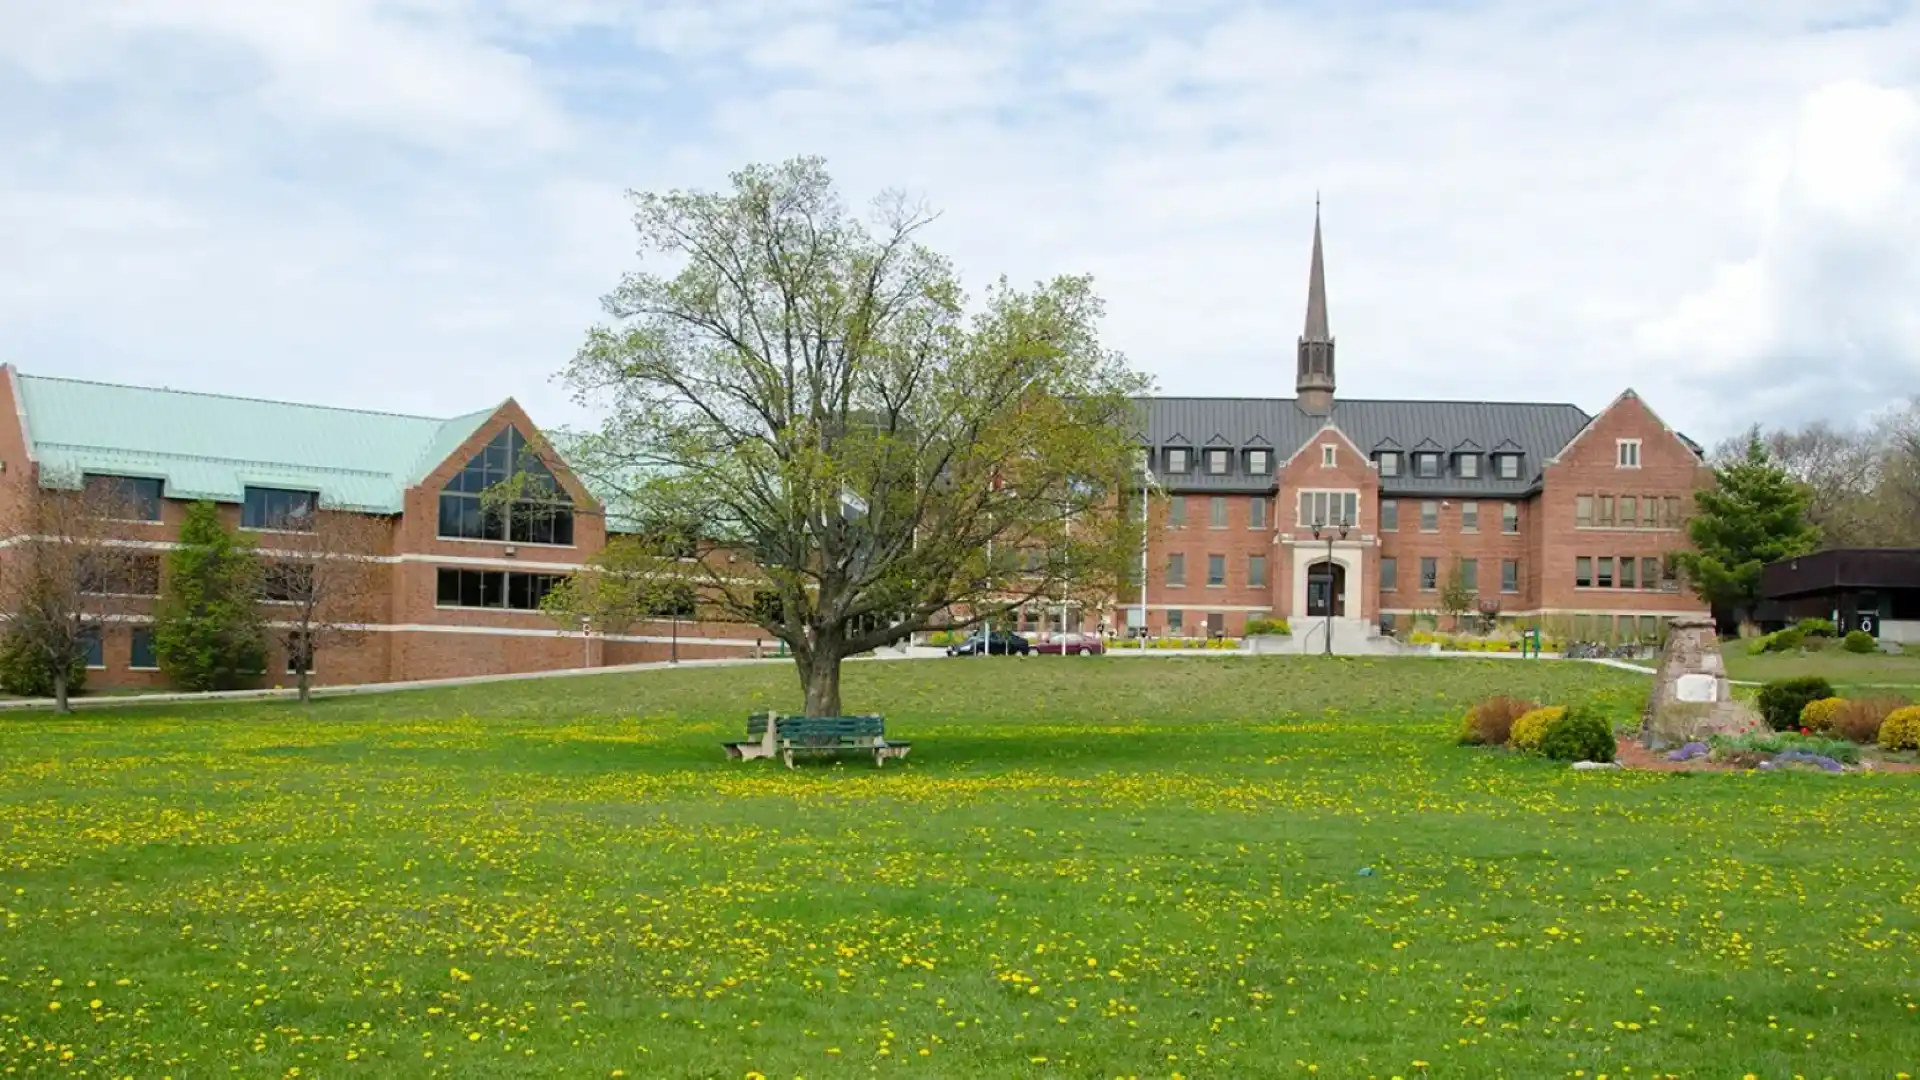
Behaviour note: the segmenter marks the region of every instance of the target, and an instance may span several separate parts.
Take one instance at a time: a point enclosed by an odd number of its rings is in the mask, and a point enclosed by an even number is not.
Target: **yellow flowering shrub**
[[[1838,713],[1848,705],[1846,699],[1838,697],[1825,697],[1808,702],[1802,709],[1800,720],[1802,726],[1812,731],[1824,732],[1830,730]]]
[[[1565,708],[1561,706],[1544,706],[1527,712],[1513,723],[1509,744],[1516,749],[1532,752],[1539,750],[1543,739],[1550,725],[1565,714]]]
[[[1888,715],[1881,726],[1878,737],[1879,745],[1885,750],[1920,750],[1920,706],[1909,706],[1896,710]]]

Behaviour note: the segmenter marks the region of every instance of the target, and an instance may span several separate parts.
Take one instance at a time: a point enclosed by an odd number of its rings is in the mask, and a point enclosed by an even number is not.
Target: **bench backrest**
[[[780,716],[778,723],[778,737],[782,739],[796,739],[870,738],[884,736],[884,718],[878,715],[817,717]],[[751,738],[764,735],[767,724],[767,713],[755,713],[748,718],[748,733]]]

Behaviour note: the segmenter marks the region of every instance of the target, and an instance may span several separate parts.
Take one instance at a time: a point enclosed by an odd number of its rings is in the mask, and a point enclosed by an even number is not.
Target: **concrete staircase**
[[[1317,654],[1326,652],[1327,631],[1330,623],[1332,631],[1332,653],[1339,655],[1393,655],[1403,651],[1400,643],[1388,636],[1381,634],[1377,625],[1367,619],[1339,617],[1331,619],[1309,617],[1295,621],[1293,639],[1296,651],[1302,654]]]

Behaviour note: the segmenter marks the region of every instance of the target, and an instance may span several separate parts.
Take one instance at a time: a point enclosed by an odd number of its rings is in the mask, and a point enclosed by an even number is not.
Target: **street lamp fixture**
[[[1343,541],[1347,538],[1352,523],[1343,520],[1331,525],[1322,520],[1316,520],[1312,527],[1312,534],[1315,540],[1325,537],[1327,544],[1325,583],[1326,592],[1324,602],[1326,610],[1324,629],[1325,654],[1330,656],[1334,653],[1331,647],[1333,597],[1333,550],[1336,537]]]

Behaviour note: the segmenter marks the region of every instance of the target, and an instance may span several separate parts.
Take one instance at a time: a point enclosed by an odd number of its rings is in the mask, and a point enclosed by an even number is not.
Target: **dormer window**
[[[1499,478],[1505,480],[1514,480],[1519,478],[1521,457],[1516,454],[1502,454],[1496,456],[1496,467]]]
[[[1166,450],[1166,468],[1169,473],[1183,474],[1188,472],[1190,468],[1190,449],[1183,447],[1171,447]]]
[[[1271,451],[1264,449],[1253,449],[1247,451],[1247,471],[1253,475],[1265,475],[1271,472],[1272,464]]]
[[[1414,455],[1415,476],[1422,478],[1437,478],[1440,474],[1440,454],[1431,452],[1423,452]]]
[[[1384,477],[1396,477],[1400,475],[1400,455],[1396,452],[1381,452],[1377,457],[1379,476]]]
[[[1457,476],[1467,479],[1477,479],[1479,475],[1478,465],[1479,461],[1478,454],[1461,454],[1456,457]]]
[[[1207,449],[1206,454],[1206,470],[1209,475],[1224,475],[1228,473],[1230,468],[1230,451],[1223,449]]]

